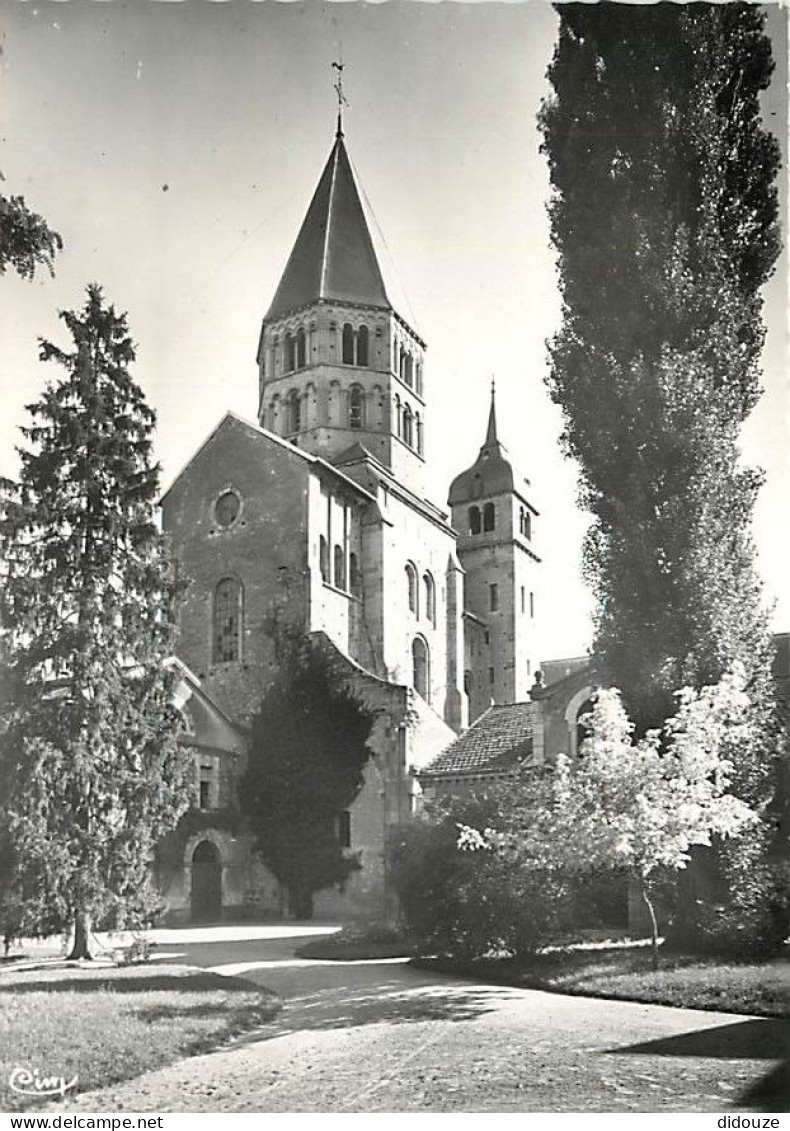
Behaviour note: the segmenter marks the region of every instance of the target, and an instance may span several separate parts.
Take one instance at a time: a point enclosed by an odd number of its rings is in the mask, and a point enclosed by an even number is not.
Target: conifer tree
[[[311,918],[315,892],[342,882],[361,867],[358,855],[344,848],[338,823],[341,812],[347,810],[362,788],[364,767],[372,752],[368,744],[374,717],[357,696],[345,687],[324,649],[291,629],[279,629],[274,641],[278,670],[252,722],[248,766],[240,787],[241,806],[251,826],[261,858],[288,892],[289,910],[299,918]]]
[[[761,473],[739,464],[739,428],[759,397],[759,358],[764,336],[759,289],[771,273],[779,250],[775,178],[779,160],[778,143],[762,128],[758,94],[768,86],[773,66],[762,13],[749,4],[570,4],[558,6],[561,34],[548,75],[555,90],[542,107],[541,120],[552,185],[550,212],[563,301],[563,324],[551,347],[550,393],[564,413],[564,445],[580,466],[580,501],[594,515],[585,550],[585,567],[597,598],[596,649],[606,682],[621,688],[639,734],[674,713],[673,688],[713,683],[735,662],[744,665],[756,713],[765,729],[771,716],[771,637],[755,567],[750,524]],[[764,747],[752,757],[742,751],[735,783],[754,802],[764,795],[768,775]]]
[[[60,314],[73,340],[69,350],[42,340],[39,357],[63,367],[60,379],[49,384],[40,400],[28,406],[31,423],[20,430],[30,445],[22,449],[19,482],[3,481],[0,538],[5,573],[0,608],[3,632],[3,692],[0,704],[0,807],[6,842],[6,903],[16,910],[14,929],[37,933],[72,924],[75,931],[73,957],[89,957],[90,923],[140,924],[157,903],[150,872],[156,840],[176,823],[188,800],[193,765],[176,740],[178,721],[172,702],[172,676],[163,662],[171,651],[171,576],[153,511],[158,489],[158,468],[151,460],[154,415],[128,371],[135,356],[125,317],[105,303],[99,287],[90,285],[83,309]]]

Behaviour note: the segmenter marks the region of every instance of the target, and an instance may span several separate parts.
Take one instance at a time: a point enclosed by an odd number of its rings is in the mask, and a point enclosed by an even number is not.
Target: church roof
[[[457,739],[420,773],[420,777],[447,776],[459,776],[505,772],[532,754],[532,702],[492,705],[463,735]]]
[[[375,221],[365,208],[345,145],[342,132],[338,131],[334,144],[308,209],[265,321],[271,321],[319,300],[332,300],[391,310],[399,306],[401,316],[411,315],[408,307],[394,282],[382,248],[375,245]]]
[[[512,492],[523,494],[526,483],[514,470],[508,458],[506,449],[498,439],[494,386],[492,382],[490,410],[485,441],[474,464],[455,478],[450,487],[448,503],[451,507],[474,499]]]
[[[328,474],[370,502],[376,502],[375,497],[366,488],[333,464],[296,446],[286,439],[265,429],[258,424],[247,420],[234,412],[228,410],[186,463],[175,476],[158,502],[162,505],[186,473],[202,455],[212,441],[220,432],[229,427],[240,426],[252,436],[269,442],[286,451],[298,461],[309,464],[320,474]]]

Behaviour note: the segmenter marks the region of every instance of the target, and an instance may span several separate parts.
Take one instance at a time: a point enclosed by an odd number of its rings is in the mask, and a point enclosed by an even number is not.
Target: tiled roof
[[[515,703],[492,706],[462,735],[457,739],[420,773],[420,777],[463,775],[504,771],[532,753],[532,703]]]

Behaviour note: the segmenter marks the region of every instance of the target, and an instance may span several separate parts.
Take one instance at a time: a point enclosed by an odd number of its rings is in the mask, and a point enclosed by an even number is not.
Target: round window
[[[215,517],[218,524],[222,527],[228,527],[237,519],[240,509],[240,500],[238,495],[234,492],[229,490],[220,495],[215,504]]]

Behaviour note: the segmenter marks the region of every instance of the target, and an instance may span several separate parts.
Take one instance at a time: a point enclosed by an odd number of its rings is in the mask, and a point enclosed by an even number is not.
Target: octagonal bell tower
[[[340,120],[335,140],[273,299],[263,320],[257,357],[259,372],[259,421],[263,427],[331,462],[359,443],[411,490],[421,492],[426,436],[424,373],[425,343],[415,329],[406,301],[399,293],[382,244],[374,238],[378,226],[364,202],[346,148]]]

